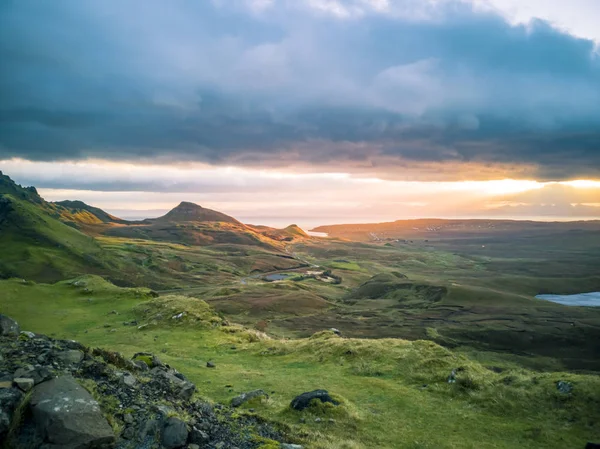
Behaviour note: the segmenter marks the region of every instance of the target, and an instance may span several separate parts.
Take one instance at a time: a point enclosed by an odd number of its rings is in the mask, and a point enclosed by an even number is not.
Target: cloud
[[[220,0],[197,2],[148,0],[83,2],[68,0],[53,5],[22,0],[3,2],[0,11],[0,160],[15,157],[44,161],[89,159],[156,161],[167,163],[190,161],[214,164],[296,168],[309,167],[314,171],[361,171],[389,178],[443,179],[481,173],[554,179],[600,176],[600,60],[593,41],[572,36],[539,20],[515,26],[495,12],[461,1],[336,1],[330,0],[280,1]]]

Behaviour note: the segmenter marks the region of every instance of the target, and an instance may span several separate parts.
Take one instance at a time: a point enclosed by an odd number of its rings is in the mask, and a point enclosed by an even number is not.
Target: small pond
[[[569,295],[565,295],[543,294],[537,295],[535,298],[549,301],[568,306],[577,306],[600,307],[600,292],[592,292],[586,293]]]

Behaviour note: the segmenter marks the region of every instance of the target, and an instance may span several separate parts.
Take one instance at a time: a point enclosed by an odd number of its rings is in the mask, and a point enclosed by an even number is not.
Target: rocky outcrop
[[[18,323],[10,318],[4,315],[0,314],[0,336],[9,336],[13,335],[14,336],[19,334],[20,330]]]
[[[18,325],[10,324],[10,332],[0,336],[0,441],[8,441],[10,448],[17,449],[41,448],[48,449],[105,449],[216,448],[256,449],[265,441],[281,442],[286,438],[280,427],[251,414],[234,413],[233,409],[219,404],[213,404],[195,397],[196,386],[175,369],[163,363],[151,353],[139,353],[132,361],[115,352],[88,348],[74,341],[52,339],[42,335],[28,333],[19,335]],[[12,319],[3,323],[15,323]]]
[[[290,406],[292,409],[300,411],[305,409],[310,406],[311,402],[315,400],[326,403],[331,403],[335,405],[339,405],[339,403],[332,398],[326,390],[316,390],[304,393],[294,398],[291,403]]]
[[[240,394],[232,399],[231,404],[232,407],[238,407],[246,402],[258,397],[268,397],[265,391],[261,390],[255,390],[249,392]]]
[[[38,385],[34,390],[29,405],[32,419],[41,438],[47,446],[65,449],[94,448],[102,449],[112,447],[115,440],[115,436],[112,429],[101,412],[98,402],[70,376],[61,376]]]

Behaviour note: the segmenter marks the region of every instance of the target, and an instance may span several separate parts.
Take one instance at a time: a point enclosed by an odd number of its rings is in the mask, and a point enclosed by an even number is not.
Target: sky
[[[126,218],[157,216],[186,199],[225,212],[245,221],[275,225],[296,222],[308,226],[344,222],[364,222],[423,217],[499,217],[557,219],[600,218],[600,27],[600,2],[593,0],[199,0],[106,0],[42,2],[31,0],[5,0],[0,6],[0,169],[21,184],[34,185],[48,200],[79,199]]]

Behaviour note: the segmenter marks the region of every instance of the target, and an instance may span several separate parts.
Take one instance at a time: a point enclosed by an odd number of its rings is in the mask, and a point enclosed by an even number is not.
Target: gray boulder
[[[256,390],[240,394],[232,399],[231,404],[232,407],[238,407],[248,401],[257,397],[265,396],[268,397],[268,395],[262,390]]]
[[[102,449],[112,447],[115,439],[112,429],[102,414],[98,404],[87,391],[78,384],[73,378],[64,376],[43,383],[35,387],[29,404],[34,423],[45,443],[52,447],[67,449]]]
[[[18,323],[14,320],[5,315],[0,314],[0,336],[19,336],[20,330]]]
[[[4,441],[4,438],[9,428],[13,414],[23,395],[20,391],[14,388],[0,388],[0,442]]]
[[[82,361],[84,357],[84,353],[80,350],[74,349],[63,351],[56,354],[56,358],[63,363],[68,365],[77,364]]]
[[[188,432],[186,424],[182,420],[172,417],[167,420],[163,429],[161,443],[167,449],[173,449],[182,447],[186,444],[188,437]]]
[[[37,365],[35,366],[31,365],[27,365],[27,366],[17,369],[14,374],[13,378],[30,378],[34,380],[34,386],[41,383],[52,378],[53,376],[49,369],[43,366]]]
[[[15,377],[14,382],[22,391],[26,392],[30,390],[34,387],[34,380],[30,378],[16,378]]]
[[[151,370],[152,375],[157,378],[162,378],[169,382],[173,386],[178,389],[177,395],[184,401],[189,401],[192,397],[197,387],[192,383],[182,378],[177,376],[178,373],[166,370],[160,367],[156,367]]]
[[[301,411],[310,406],[311,401],[316,400],[326,403],[331,403],[338,406],[340,402],[334,401],[326,390],[315,390],[313,391],[304,393],[300,395],[293,399],[290,405],[291,408]]]

